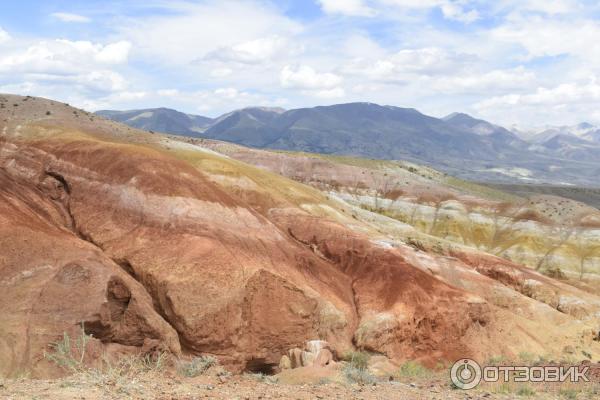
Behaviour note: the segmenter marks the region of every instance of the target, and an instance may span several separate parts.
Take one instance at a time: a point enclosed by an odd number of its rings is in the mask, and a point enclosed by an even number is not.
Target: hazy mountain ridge
[[[600,127],[585,122],[575,125],[569,126],[547,127],[531,132],[527,139],[529,146],[529,150],[567,159],[585,161],[596,162],[600,155]]]
[[[287,110],[261,107],[250,107],[230,112],[214,119],[180,113],[174,110],[156,109],[120,112],[102,110],[99,114],[138,128],[227,141],[253,147],[313,152],[364,157],[378,159],[401,159],[423,163],[460,177],[495,182],[549,183],[558,184],[596,185],[595,178],[600,168],[600,129],[590,124],[550,129],[527,136],[464,113],[454,113],[442,118],[425,115],[414,109],[365,103],[348,103],[344,104]]]
[[[116,121],[124,123],[133,127],[140,129],[181,134],[188,136],[195,136],[206,129],[213,121],[211,118],[190,114],[183,113],[175,110],[164,108],[155,108],[151,109],[131,110],[126,111],[106,110],[101,110],[95,113]]]
[[[600,127],[586,122],[583,122],[575,125],[553,126],[548,126],[540,127],[528,130],[524,130],[516,128],[511,131],[524,140],[533,143],[544,143],[560,135],[575,137],[586,141],[600,144]]]

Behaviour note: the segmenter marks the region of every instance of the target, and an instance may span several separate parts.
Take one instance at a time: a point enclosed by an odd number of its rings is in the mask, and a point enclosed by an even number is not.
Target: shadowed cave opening
[[[276,369],[277,365],[273,363],[269,363],[263,358],[256,358],[248,361],[245,366],[244,371],[252,373],[259,373],[265,375],[273,375],[276,373]]]

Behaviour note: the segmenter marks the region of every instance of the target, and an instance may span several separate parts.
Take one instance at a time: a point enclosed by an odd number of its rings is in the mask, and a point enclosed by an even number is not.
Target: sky
[[[574,124],[585,121],[600,124],[600,4],[596,1],[560,0],[236,0],[168,1],[164,0],[126,1],[96,0],[80,1],[5,1],[0,12],[0,92],[48,97],[90,110],[165,107],[212,117],[247,106],[297,108],[359,101],[413,108],[438,118],[453,112],[463,112],[503,125],[525,127]]]

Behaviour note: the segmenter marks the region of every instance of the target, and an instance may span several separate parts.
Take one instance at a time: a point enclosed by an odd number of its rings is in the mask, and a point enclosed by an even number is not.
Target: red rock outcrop
[[[419,358],[427,362],[442,359],[451,359],[472,353],[469,346],[461,340],[468,329],[475,324],[485,326],[490,318],[488,307],[482,300],[450,286],[410,264],[399,250],[384,247],[336,223],[298,214],[283,213],[274,214],[274,219],[287,227],[292,237],[311,248],[351,278],[355,304],[360,323],[354,335],[354,341],[359,347],[397,359]]]

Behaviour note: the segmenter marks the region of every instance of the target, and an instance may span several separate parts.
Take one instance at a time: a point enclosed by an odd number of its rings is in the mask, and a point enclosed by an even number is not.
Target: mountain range
[[[399,159],[422,163],[459,177],[474,180],[505,183],[547,183],[563,185],[597,186],[596,177],[600,170],[600,128],[590,124],[549,128],[526,135],[462,113],[453,113],[441,119],[426,115],[414,109],[365,103],[349,103],[336,105],[284,110],[279,108],[251,107],[233,111],[213,119],[164,108],[123,111],[101,110],[97,114],[140,129],[227,141],[252,147],[366,157],[376,159]]]

